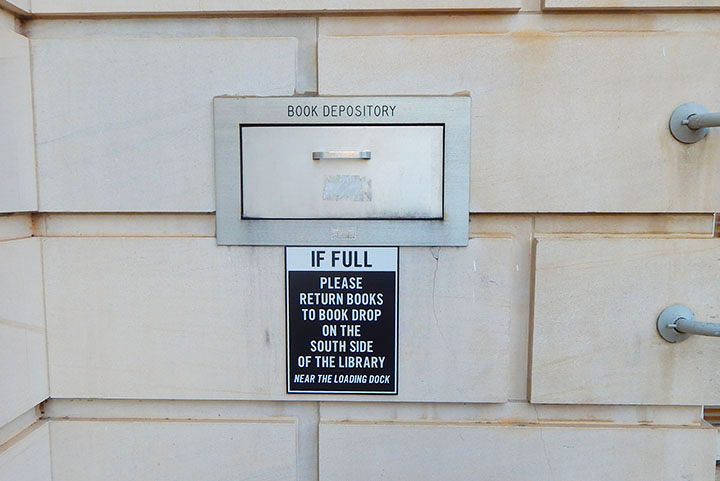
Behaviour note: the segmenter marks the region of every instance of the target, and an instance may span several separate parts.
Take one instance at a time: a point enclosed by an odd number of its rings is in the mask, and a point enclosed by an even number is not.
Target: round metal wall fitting
[[[707,109],[700,105],[695,103],[687,103],[678,107],[672,114],[670,120],[670,130],[675,139],[683,143],[689,144],[697,142],[705,137],[710,129],[704,128],[694,130],[683,124],[683,122],[693,115],[708,113]]]
[[[669,307],[663,310],[658,317],[657,322],[657,328],[661,337],[667,341],[673,343],[681,342],[688,338],[690,334],[680,332],[672,327],[668,327],[668,325],[674,324],[678,319],[683,318],[691,321],[695,321],[694,313],[684,305],[677,304]]]

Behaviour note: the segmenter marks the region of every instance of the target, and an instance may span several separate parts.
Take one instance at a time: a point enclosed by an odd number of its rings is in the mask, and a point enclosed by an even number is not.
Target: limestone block
[[[18,13],[24,14],[30,12],[30,0],[0,0],[0,7],[7,8]]]
[[[98,13],[219,13],[275,12],[373,11],[384,10],[396,11],[435,10],[518,10],[522,4],[521,0],[306,0],[248,0],[241,2],[230,0],[157,0],[150,2],[143,0],[104,0],[100,2],[96,0],[33,0],[33,13],[40,14],[75,13],[79,14]]]
[[[52,481],[49,430],[47,422],[43,422],[38,424],[28,432],[10,441],[4,445],[0,446],[0,481]]]
[[[212,98],[218,95],[291,95],[294,91],[297,38],[235,38],[161,36],[137,38],[39,38],[33,40],[33,74],[35,95],[37,146],[41,211],[169,211],[202,212],[214,211],[214,174],[212,115]]]
[[[30,214],[13,214],[11,215],[0,215],[0,241],[26,238],[32,236],[32,219]]]
[[[597,214],[585,215],[541,215],[535,217],[534,229],[535,233],[568,234],[602,234],[641,235],[645,236],[654,235],[686,237],[693,236],[700,236],[707,237],[712,235],[714,224],[714,216],[710,214],[681,214],[629,215],[601,215]]]
[[[702,406],[643,406],[621,405],[567,405],[533,404],[526,401],[515,401],[504,403],[428,403],[324,402],[319,404],[319,414],[324,421],[351,421],[374,422],[381,420],[392,422],[458,422],[462,421],[487,424],[571,424],[586,423],[622,426],[632,424],[652,425],[699,426],[704,424]],[[54,399],[53,405],[59,403]]]
[[[574,481],[582,479],[588,481],[626,480],[641,481],[673,481],[683,479],[712,481],[714,471],[714,430],[709,428],[585,427],[579,425],[511,426],[453,423],[400,424],[323,422],[320,426],[320,481],[343,480],[347,481],[377,479],[398,480],[433,479],[504,481]]]
[[[296,79],[295,94],[317,93],[317,22],[315,18],[304,16],[201,16],[183,15],[161,16],[154,15],[137,17],[127,16],[111,18],[96,16],[81,18],[68,17],[58,18],[34,18],[24,23],[23,29],[33,41],[43,39],[117,39],[124,38],[128,39],[201,38],[236,40],[249,37],[259,39],[295,38],[297,40],[295,65]],[[240,73],[244,76],[247,71],[251,71],[248,66]]]
[[[292,481],[296,480],[297,447],[296,438],[296,424],[293,419],[264,419],[230,422],[203,421],[199,422],[91,421],[54,421],[50,424],[53,474],[53,481],[94,481],[106,478],[112,472],[112,479],[118,481],[152,480],[157,481],[209,481],[270,479]]]
[[[53,397],[196,399],[369,399],[363,396],[289,395],[285,394],[285,305],[283,248],[271,247],[217,247],[214,239],[44,238],[51,390]],[[507,238],[471,239],[468,248],[402,248],[400,254],[399,355],[399,395],[383,397],[387,401],[501,402],[508,398],[508,335],[512,240]]]
[[[0,212],[14,212],[33,211],[37,209],[37,194],[35,174],[35,160],[33,130],[33,112],[31,88],[30,57],[30,49],[28,39],[3,25],[0,29],[0,106],[0,173]]]
[[[19,324],[36,328],[44,329],[45,325],[43,301],[42,268],[41,264],[40,243],[39,239],[29,238],[0,242],[0,295],[0,320],[12,324]]]
[[[716,363],[720,357],[720,339],[694,336],[681,343],[671,344],[661,339],[656,329],[657,316],[667,306],[680,303],[692,308],[699,321],[712,322],[720,321],[720,304],[717,293],[720,286],[720,241],[713,239],[547,239],[537,242],[536,263],[531,378],[531,401],[537,403],[582,404],[625,404],[712,405],[720,403],[720,385]]]
[[[492,215],[490,216],[471,216],[470,223],[470,236],[485,236],[490,237],[504,234],[511,235],[513,239],[513,247],[509,267],[511,271],[510,319],[509,332],[509,400],[528,400],[527,387],[528,357],[528,332],[530,301],[530,289],[533,235],[533,218],[529,216],[516,216]]]
[[[296,421],[297,455],[297,481],[317,481],[317,462],[318,404],[311,402],[222,401],[170,400],[112,400],[90,399],[60,399],[54,398],[43,406],[43,414],[49,418],[73,418],[115,421],[121,418],[148,421],[184,421],[191,420],[201,422],[213,421],[229,424],[243,422],[266,422],[277,423],[279,418],[290,419]]]
[[[0,0],[0,30],[17,31],[18,19],[14,14],[9,11],[1,8],[10,8],[12,7],[3,6],[2,0]]]
[[[720,110],[720,92],[716,80],[720,75],[720,62],[707,62],[707,52],[720,49],[720,39],[709,25],[661,27],[651,18],[644,22],[629,20],[577,16],[547,19],[535,14],[507,19],[466,18],[457,21],[448,19],[321,18],[319,49],[319,90],[322,95],[394,95],[471,93],[473,109],[472,130],[471,212],[711,212],[720,210],[720,165],[716,154],[720,148],[720,134],[715,132],[702,142],[689,147],[674,140],[668,130],[668,117],[678,105],[693,100]],[[677,72],[696,71],[701,64],[703,75],[683,76]],[[615,30],[603,22],[616,21]],[[651,32],[632,32],[642,26]],[[361,58],[363,68],[355,68]]]
[[[44,331],[27,327],[13,326],[0,322],[0,390],[1,394],[0,411],[0,424],[8,422],[48,398],[45,338]]]
[[[655,10],[676,9],[715,9],[720,8],[720,0],[545,0],[544,9],[548,10],[557,9],[569,9],[573,10],[582,9],[605,9],[609,10],[626,9],[651,9]]]
[[[0,314],[0,426],[6,423],[30,409],[48,397],[47,365],[40,244],[38,239],[23,239],[0,242]]]
[[[211,214],[144,214],[140,213],[128,214],[104,214],[39,214],[34,219],[37,233],[45,237],[179,237],[215,237],[215,216]],[[2,224],[0,219],[0,237],[2,234]]]

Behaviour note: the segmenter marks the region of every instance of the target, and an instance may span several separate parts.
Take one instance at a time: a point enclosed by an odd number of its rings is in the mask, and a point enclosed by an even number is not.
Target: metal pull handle
[[[688,307],[678,304],[665,308],[657,319],[657,328],[660,335],[667,341],[672,343],[681,342],[688,338],[692,334],[708,336],[720,337],[720,324],[716,323],[699,322],[695,319],[695,315]]]
[[[312,156],[313,160],[367,160],[371,159],[371,151],[313,151]]]
[[[709,128],[716,127],[720,127],[720,113],[708,113],[707,109],[698,104],[692,103],[686,103],[677,108],[670,117],[670,129],[673,136],[679,141],[685,143],[695,143],[702,139],[708,134]]]

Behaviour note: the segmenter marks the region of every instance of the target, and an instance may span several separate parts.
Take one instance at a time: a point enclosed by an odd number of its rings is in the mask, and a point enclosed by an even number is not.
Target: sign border
[[[285,352],[286,360],[286,394],[291,395],[318,394],[355,395],[377,395],[396,396],[399,392],[399,305],[400,277],[400,246],[323,246],[289,245],[284,247],[284,273],[285,295],[285,341],[286,348]],[[396,253],[395,300],[395,345],[394,368],[394,390],[378,392],[374,391],[293,391],[290,387],[290,339],[289,334],[290,330],[289,321],[290,321],[288,280],[287,257],[288,248],[322,248],[320,247],[361,249],[366,248],[372,248],[395,249]]]

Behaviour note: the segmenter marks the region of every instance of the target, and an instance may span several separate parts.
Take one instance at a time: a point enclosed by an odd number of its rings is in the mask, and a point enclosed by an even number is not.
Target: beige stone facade
[[[693,101],[720,112],[720,3],[716,0],[158,0],[154,1],[0,0],[0,481],[183,480],[523,480],[712,481],[720,454],[717,430],[703,419],[703,407],[720,405],[720,339],[695,336],[676,346],[661,339],[654,325],[659,312],[673,303],[688,304],[702,322],[720,322],[720,128],[696,144],[680,144],[669,134],[668,119],[678,104]],[[464,247],[400,247],[398,396],[291,394],[286,393],[285,276],[282,246],[217,246],[212,99],[217,96],[455,95],[472,97],[469,239]]]

